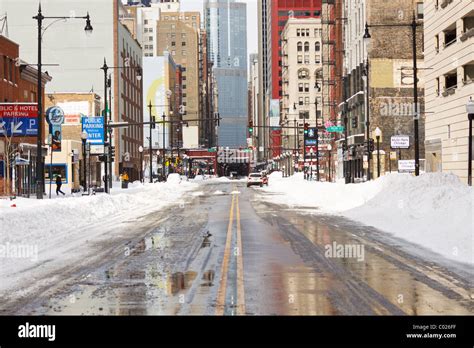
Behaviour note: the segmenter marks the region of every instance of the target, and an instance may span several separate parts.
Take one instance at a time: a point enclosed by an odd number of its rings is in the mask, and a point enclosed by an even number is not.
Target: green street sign
[[[327,127],[326,130],[328,132],[343,132],[344,130],[344,126],[329,126],[331,127]]]
[[[211,147],[213,148],[209,148],[208,151],[209,152],[217,152],[217,148],[215,147]]]

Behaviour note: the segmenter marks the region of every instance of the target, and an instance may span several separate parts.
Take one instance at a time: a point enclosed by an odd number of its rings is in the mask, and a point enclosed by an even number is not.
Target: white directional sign
[[[399,160],[398,163],[398,171],[403,173],[404,172],[414,172],[415,170],[415,160]]]
[[[406,149],[410,147],[410,140],[409,136],[392,136],[391,139],[391,147],[394,148],[399,148]]]

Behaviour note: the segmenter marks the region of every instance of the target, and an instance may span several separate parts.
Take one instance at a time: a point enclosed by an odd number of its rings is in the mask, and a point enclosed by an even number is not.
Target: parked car
[[[261,187],[263,186],[264,182],[261,173],[251,173],[248,177],[247,183],[247,187],[249,187],[253,185],[258,185]]]

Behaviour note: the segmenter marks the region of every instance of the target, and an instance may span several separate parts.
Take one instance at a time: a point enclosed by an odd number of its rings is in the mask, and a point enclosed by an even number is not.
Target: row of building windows
[[[310,43],[308,42],[304,42],[304,45],[301,41],[297,43],[297,50],[298,52],[302,52],[304,47],[304,52],[309,52],[310,50]],[[318,52],[321,50],[321,45],[319,41],[316,41],[314,47],[315,51]]]
[[[164,19],[167,20],[177,20],[177,19],[181,20],[185,19],[186,20],[190,20],[190,17],[193,21],[197,20],[197,16],[178,16],[180,17],[172,16],[164,16]]]
[[[310,56],[308,55],[304,55],[304,61],[303,59],[303,55],[298,55],[297,58],[297,63],[300,64],[311,64],[310,61]],[[315,64],[320,64],[321,62],[321,55],[315,55],[315,59],[314,60]]]
[[[296,36],[301,37],[308,37],[312,36],[309,34],[311,33],[310,29],[306,28],[299,28],[301,29],[296,29]],[[313,37],[322,37],[322,29],[320,28],[315,28],[313,31]]]

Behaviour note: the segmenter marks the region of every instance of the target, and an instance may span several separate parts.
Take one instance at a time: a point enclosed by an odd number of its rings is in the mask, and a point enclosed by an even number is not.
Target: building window
[[[297,100],[299,100],[298,104],[301,106],[304,105],[304,98],[303,97],[299,97],[299,99]]]
[[[456,23],[454,23],[454,24],[444,31],[445,39],[445,41],[444,46],[447,47],[451,45],[457,41]]]
[[[196,16],[192,16],[192,19],[193,21],[197,19],[197,17]]]
[[[299,83],[298,86],[299,90],[298,88],[299,92],[303,92],[304,90],[304,84],[303,83]]]
[[[422,20],[424,17],[424,12],[423,3],[419,2],[417,4],[417,19],[418,19]]]
[[[440,81],[439,77],[437,78],[436,79],[436,92],[435,92],[438,97],[440,94]]]
[[[315,55],[315,62],[316,64],[320,64],[321,62],[321,56],[319,55]]]
[[[438,54],[439,51],[439,35],[435,35],[435,49]]]
[[[186,46],[186,42],[183,41],[182,44],[182,46]]]
[[[310,98],[309,97],[305,97],[305,102],[304,100],[305,105],[309,105],[310,101]]]
[[[301,36],[301,30],[299,29],[295,30],[297,31],[297,35],[298,37]]]
[[[301,79],[309,79],[309,70],[307,69],[299,69],[298,72],[298,78]]]
[[[299,114],[299,119],[309,119],[309,111],[300,111]]]
[[[298,52],[302,52],[303,46],[302,42],[298,42],[297,45],[297,50]]]
[[[298,55],[297,58],[297,62],[298,64],[302,64],[303,63],[303,59],[302,55]]]
[[[317,41],[315,43],[315,51],[318,52],[320,51],[320,43],[321,42]]]
[[[186,56],[187,52],[186,54],[186,50],[182,50],[182,56]]]
[[[309,42],[305,42],[304,45],[304,50],[305,52],[309,52],[310,50],[310,46]]]
[[[186,33],[182,33],[181,36],[181,38],[184,38],[182,39],[186,38]]]
[[[172,50],[172,55],[175,56],[176,55],[176,51],[174,50]]]
[[[172,30],[175,30],[176,29],[176,25],[174,24],[172,24],[171,27]]]
[[[310,57],[309,59],[310,56],[309,55],[305,55],[304,58],[304,64],[310,64]]]
[[[304,86],[304,92],[308,93],[309,91],[309,83],[305,83]]]
[[[306,31],[306,36],[309,37],[310,35],[310,30],[308,29],[304,30]]]
[[[172,41],[171,44],[172,47],[175,47],[176,46],[176,42],[174,41]]]
[[[149,36],[148,39],[148,41],[153,41],[153,36]]]
[[[457,87],[457,71],[455,70],[445,75],[445,93],[444,97],[455,92],[454,91]]]
[[[144,20],[144,24],[147,25],[148,24],[148,20]]]

